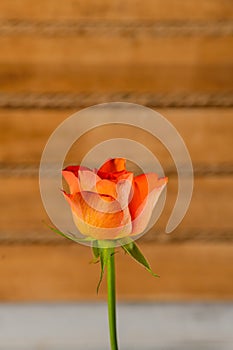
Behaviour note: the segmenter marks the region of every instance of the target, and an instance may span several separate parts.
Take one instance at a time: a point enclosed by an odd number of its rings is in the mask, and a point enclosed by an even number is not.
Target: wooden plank
[[[228,151],[233,148],[232,130],[233,126],[233,108],[218,108],[202,109],[195,108],[193,109],[158,109],[177,129],[183,138],[189,150],[194,166],[201,164],[207,167],[220,166],[220,170],[224,171],[225,164],[232,164],[233,160],[233,153]],[[0,161],[11,164],[22,164],[31,163],[37,166],[39,162],[43,149],[50,135],[59,124],[76,111],[72,110],[14,110],[0,109],[0,128],[1,132],[0,145]],[[143,144],[156,154],[165,168],[174,165],[168,153],[162,145],[152,137],[145,132],[135,133],[135,129],[124,127],[115,128],[106,127],[93,130],[81,139],[77,145],[80,149],[76,153],[76,162],[78,163],[90,148],[99,142],[116,136],[129,138],[130,137]]]
[[[155,20],[159,21],[178,20],[217,20],[232,19],[232,0],[210,0],[200,1],[191,0],[187,1],[173,0],[146,0],[142,2],[133,0],[108,1],[106,0],[92,0],[87,2],[75,0],[58,1],[54,0],[42,0],[38,3],[31,4],[31,0],[9,0],[0,2],[0,18],[4,19],[9,18],[17,18],[35,20],[49,20],[53,19],[60,20],[79,20],[80,18],[117,20],[115,19],[128,20]]]
[[[163,94],[165,100],[168,93],[187,95],[195,93],[210,94],[222,92],[231,91],[232,87],[232,75],[233,67],[231,63],[225,64],[205,64],[198,59],[190,65],[185,62],[176,64],[172,62],[166,64],[160,63],[151,64],[133,62],[97,64],[93,58],[93,63],[89,64],[78,64],[63,62],[57,63],[54,56],[54,62],[33,62],[38,59],[27,57],[28,62],[15,62],[9,63],[5,57],[0,66],[0,81],[5,93],[26,93],[30,99],[30,93],[60,93],[58,92],[80,94],[84,93],[98,95],[102,94],[106,100],[109,94],[118,93],[125,95],[134,93],[136,100],[139,94],[146,94],[152,98],[156,94],[160,95]]]
[[[195,236],[199,234],[197,239],[211,241],[211,240],[226,241],[232,241],[233,222],[232,219],[233,194],[233,181],[232,176],[223,176],[219,177],[204,177],[196,178],[193,197],[188,211],[182,222],[172,235],[165,235],[164,231],[177,195],[177,182],[175,178],[170,177],[168,185],[168,190],[166,204],[163,212],[159,220],[147,235],[145,235],[145,239],[157,241],[159,243],[166,243],[178,241],[196,240]],[[24,243],[31,242],[52,242],[61,244],[64,239],[59,237],[48,228],[45,223],[50,223],[47,216],[40,197],[38,179],[21,177],[17,178],[1,178],[0,199],[1,214],[0,221],[0,241],[11,244],[15,241]],[[159,235],[157,238],[157,231]]]
[[[154,270],[161,275],[161,279],[155,279],[143,269],[122,252],[116,254],[117,264],[117,284],[118,296],[120,300],[151,300],[155,301],[176,300],[232,300],[233,294],[232,276],[233,272],[233,246],[228,244],[213,245],[215,244],[177,245],[158,246],[154,244],[141,244],[141,248],[151,263]],[[101,287],[99,296],[96,295],[96,286],[99,275],[99,265],[88,264],[91,258],[91,249],[78,245],[60,246],[0,246],[1,263],[0,268],[0,301],[30,301],[93,300],[106,298],[105,281]]]
[[[212,93],[232,91],[232,83],[233,37],[194,37],[190,38],[182,37],[149,37],[145,34],[138,37],[116,36],[112,38],[95,34],[91,36],[80,35],[54,38],[49,37],[14,35],[7,37],[0,37],[0,43],[2,50],[0,58],[0,79],[3,91],[14,93],[24,92],[51,93],[55,92],[80,93],[109,93],[120,92],[129,93],[133,91],[140,93],[150,92],[154,94],[179,93],[191,94],[196,92],[203,93]],[[222,53],[216,56],[216,50]]]
[[[47,37],[24,35],[12,35],[8,37],[0,37],[1,53],[0,60],[0,64],[6,63],[11,64],[26,64],[30,63],[43,65],[48,64],[79,66],[95,64],[103,66],[111,64],[117,66],[134,64],[149,65],[188,65],[197,66],[198,64],[207,65],[231,65],[233,56],[233,37],[211,37],[207,38],[199,36],[195,36],[191,38],[181,37],[152,37],[148,36],[144,33],[137,38],[120,36],[115,36],[110,40],[109,36],[100,36],[94,33],[90,36],[79,35],[75,36],[52,38],[48,36]],[[216,50],[222,54],[216,56]]]

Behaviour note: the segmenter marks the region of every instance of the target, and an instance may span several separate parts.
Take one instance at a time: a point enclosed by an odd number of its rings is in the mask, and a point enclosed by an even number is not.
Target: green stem
[[[118,350],[117,340],[116,321],[116,305],[115,284],[115,259],[114,248],[109,248],[108,247],[109,251],[107,262],[107,280],[108,302],[108,310],[109,326],[110,338],[111,350]]]

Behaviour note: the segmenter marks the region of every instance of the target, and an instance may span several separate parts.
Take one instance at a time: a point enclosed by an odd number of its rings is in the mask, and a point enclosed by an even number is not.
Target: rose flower
[[[125,165],[125,159],[119,158],[107,160],[98,170],[93,170],[80,166],[68,166],[61,172],[69,187],[69,193],[62,191],[71,208],[74,221],[79,231],[84,235],[97,240],[110,239],[116,239],[128,236],[134,236],[140,234],[146,229],[152,214],[153,209],[160,195],[168,180],[167,177],[158,179],[158,175],[154,173],[143,174],[134,177],[133,173],[126,170]]]

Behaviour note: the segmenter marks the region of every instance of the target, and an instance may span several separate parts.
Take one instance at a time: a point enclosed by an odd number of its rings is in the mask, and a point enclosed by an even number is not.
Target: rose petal
[[[143,174],[138,176],[134,178],[134,182],[133,189],[134,191],[132,199],[129,204],[129,208],[131,215],[133,228],[132,226],[132,235],[136,235],[142,233],[146,228],[152,215],[153,209],[160,195],[168,180],[167,178],[163,178],[159,179],[157,175],[153,173]]]
[[[91,171],[80,171],[78,172],[79,176],[80,184],[81,191],[89,191],[98,193],[101,195],[106,195],[110,196],[115,199],[117,198],[116,183],[106,179],[102,179],[95,173]]]
[[[110,159],[103,164],[99,169],[99,172],[107,173],[111,173],[118,172],[126,170],[125,167],[126,160],[122,158],[116,158],[114,159]]]
[[[117,199],[117,192],[116,183],[106,179],[101,179],[101,180],[97,182],[96,187],[96,192],[102,195],[110,195],[112,198]]]
[[[121,208],[123,209],[128,206],[131,200],[132,186],[133,178],[133,174],[131,173],[126,173],[128,174],[123,174],[123,175],[119,177],[116,185],[117,191],[117,199],[120,204],[121,204]]]
[[[167,178],[158,179],[157,175],[153,173],[140,175],[133,179],[133,173],[129,172],[125,169],[125,159],[121,158],[107,160],[98,171],[93,171],[87,168],[78,166],[70,166],[63,170],[63,175],[69,186],[70,190],[70,194],[64,193],[65,196],[71,207],[75,223],[81,232],[96,239],[114,239],[130,235],[136,235],[142,233],[146,228],[152,215],[153,209],[161,193],[167,182]]]
[[[70,193],[72,194],[76,192],[80,191],[80,184],[78,179],[78,175],[79,171],[91,171],[91,170],[85,167],[79,166],[67,166],[62,172],[62,174],[67,183],[69,187]]]
[[[82,234],[98,239],[113,239],[124,236],[129,235],[131,231],[131,217],[128,208],[125,210],[121,210],[120,204],[110,196],[102,195],[92,192],[83,191],[72,196],[65,193],[64,194],[71,207],[74,220],[76,225]]]
[[[77,177],[78,177],[78,172],[81,170],[87,170],[92,171],[88,168],[83,166],[79,166],[80,165],[76,166],[67,166],[63,171],[71,172],[72,173]]]
[[[70,193],[73,194],[80,191],[80,186],[79,181],[75,174],[73,172],[67,171],[66,169],[62,171],[62,174],[67,183],[68,184]]]
[[[125,175],[126,177],[130,174],[134,174],[132,172],[128,172],[125,167],[126,160],[121,158],[115,158],[117,159],[112,159],[106,162],[97,172],[97,173],[102,179],[106,179],[117,182],[119,179],[124,177]]]
[[[81,168],[78,172],[78,176],[80,184],[80,190],[83,191],[92,191],[96,192],[96,188],[97,182],[101,180],[101,179],[97,174],[90,170],[81,170]]]

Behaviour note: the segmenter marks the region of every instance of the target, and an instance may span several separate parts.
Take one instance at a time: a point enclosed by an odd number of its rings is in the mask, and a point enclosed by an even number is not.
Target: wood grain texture
[[[148,147],[159,159],[164,169],[169,175],[168,195],[165,209],[155,228],[142,238],[142,247],[156,272],[162,276],[160,280],[155,280],[122,254],[117,254],[118,297],[123,300],[233,300],[233,234],[232,208],[233,204],[233,156],[232,152],[233,104],[233,4],[232,0],[183,1],[179,0],[129,0],[111,1],[43,0],[33,3],[28,0],[2,0],[0,4],[0,107],[0,126],[0,301],[38,300],[87,300],[96,299],[95,289],[100,267],[87,264],[91,258],[90,249],[66,241],[52,233],[42,221],[50,222],[41,201],[38,183],[38,166],[43,149],[50,135],[63,120],[82,107],[96,103],[120,100],[138,103],[149,106],[192,107],[213,106],[222,108],[159,108],[160,112],[174,125],[183,137],[192,158],[196,177],[193,198],[187,214],[181,224],[171,236],[163,233],[177,195],[177,178],[172,158],[163,146],[148,134],[126,127],[112,128],[108,126],[90,131],[74,144],[65,162],[79,163],[88,150],[101,141],[118,136],[132,138]],[[104,285],[99,299],[107,297]]]
[[[233,5],[231,0],[207,0],[203,1],[199,0],[191,0],[187,1],[177,0],[146,0],[142,2],[133,0],[108,1],[106,0],[92,0],[87,2],[75,0],[58,1],[54,0],[42,0],[38,3],[34,2],[32,6],[31,0],[5,0],[0,2],[0,18],[15,18],[45,20],[57,19],[62,20],[66,19],[73,20],[78,20],[81,18],[117,20],[115,19],[130,20],[137,20],[137,19],[166,21],[170,20],[224,20],[233,18],[232,9]]]
[[[226,93],[232,92],[233,58],[233,37],[212,37],[208,38],[196,36],[190,38],[182,37],[151,37],[145,34],[138,37],[117,36],[113,38],[97,35],[94,31],[93,35],[87,37],[82,35],[52,38],[48,36],[44,37],[37,35],[27,36],[19,34],[8,37],[0,37],[1,54],[0,59],[0,79],[3,93],[54,93],[58,92],[67,93],[84,94],[98,93],[102,94],[121,93],[146,93],[157,94],[182,93],[187,95],[195,93]],[[221,55],[216,55],[216,52],[221,52]]]
[[[0,37],[0,44],[2,49],[0,59],[0,76],[2,90],[6,92],[60,92],[80,93],[85,92],[128,92],[135,91],[139,93],[148,91],[155,93],[182,93],[227,91],[232,90],[232,79],[233,37],[217,37],[207,38],[195,37],[187,39],[182,37],[176,38],[150,38],[146,36],[137,39],[120,37],[111,39],[99,36],[83,37],[53,38],[29,37],[21,36]],[[221,54],[216,56],[216,47]]]
[[[194,37],[190,39],[183,37],[168,38],[150,37],[144,34],[137,38],[116,37],[111,40],[107,37],[95,35],[88,37],[83,36],[71,37],[58,37],[55,39],[49,37],[33,37],[25,35],[14,35],[7,37],[0,37],[0,44],[2,49],[0,59],[0,63],[16,64],[29,63],[44,65],[45,64],[70,65],[79,66],[92,64],[94,61],[96,65],[114,64],[118,66],[134,64],[155,65],[183,65],[214,64],[232,64],[233,50],[233,37],[211,37],[207,39],[203,37]],[[222,55],[216,55],[216,50],[220,51]]]
[[[127,256],[122,253],[116,254],[117,264],[117,282],[118,298],[122,300],[212,300],[233,300],[233,285],[232,281],[233,267],[233,247],[227,244],[217,245],[212,244],[208,245],[197,244],[193,245],[175,245],[159,246],[152,244],[141,244],[141,248],[150,261],[154,270],[161,275],[161,279],[155,279]],[[99,274],[99,265],[87,264],[91,259],[90,249],[76,245],[62,247],[46,246],[0,246],[1,263],[0,268],[0,300],[5,301],[27,301],[90,300],[100,300],[106,297],[105,281],[102,286],[98,298],[95,292]],[[136,274],[138,278],[131,278]]]
[[[233,163],[233,155],[230,151],[233,147],[232,131],[233,125],[233,108],[217,108],[201,109],[195,108],[193,109],[158,109],[177,129],[183,138],[191,155],[194,166],[203,165],[208,169],[217,165],[224,171],[224,166]],[[22,165],[22,167],[30,163],[36,166],[39,164],[40,158],[44,147],[50,135],[59,124],[75,112],[75,110],[16,110],[0,109],[0,162],[5,163]],[[165,168],[173,166],[172,160],[169,154],[166,150],[155,138],[142,131],[136,133],[134,128],[124,127],[118,128],[104,127],[89,132],[86,136],[82,137],[76,145],[78,151],[72,161],[78,163],[91,148],[96,144],[109,138],[120,137],[131,137],[143,144],[156,154]]]
[[[105,1],[86,4],[74,1],[59,2],[59,6],[54,0],[44,1],[29,7],[28,0],[22,1],[3,1],[0,5],[0,29],[2,28],[0,38],[1,51],[0,60],[0,80],[2,84],[1,106],[21,107],[16,99],[23,100],[22,92],[30,99],[30,93],[41,94],[58,93],[92,94],[97,92],[104,95],[106,100],[111,99],[111,94],[118,93],[122,96],[134,93],[140,94],[145,93],[168,95],[180,93],[183,97],[195,94],[208,94],[207,100],[211,99],[211,94],[221,94],[220,102],[209,102],[210,105],[232,105],[232,100],[224,103],[224,94],[232,93],[233,57],[233,48],[231,12],[232,5],[231,1],[205,1],[197,6],[195,1],[147,1],[143,5],[129,1],[114,2],[110,4]],[[201,105],[194,97],[194,104]],[[103,102],[101,98],[93,103]],[[37,105],[44,104],[37,100]],[[218,96],[213,99],[219,101]],[[215,52],[221,52],[220,56]],[[203,105],[209,105],[206,101]]]
[[[22,105],[26,94],[30,99],[30,93],[41,94],[57,93],[76,94],[85,94],[79,104],[84,105],[89,93],[96,95],[96,103],[101,102],[101,94],[105,96],[103,98],[111,100],[111,94],[118,93],[121,100],[127,98],[127,94],[133,94],[132,98],[136,101],[140,98],[140,94],[147,94],[149,99],[152,100],[156,98],[155,94],[164,95],[164,100],[169,99],[168,94],[183,94],[183,99],[188,98],[188,94],[211,94],[224,93],[232,91],[232,75],[233,67],[229,59],[227,64],[220,63],[212,64],[204,63],[198,59],[196,63],[192,64],[178,62],[176,65],[174,62],[166,63],[139,63],[130,61],[120,64],[115,64],[109,61],[104,65],[71,63],[67,60],[59,63],[55,60],[54,62],[33,62],[33,58],[29,58],[28,62],[8,62],[8,58],[4,58],[0,65],[0,74],[1,84],[4,89],[4,94],[25,94],[20,96]],[[71,104],[76,100],[74,95]],[[52,103],[47,105],[48,108]]]

